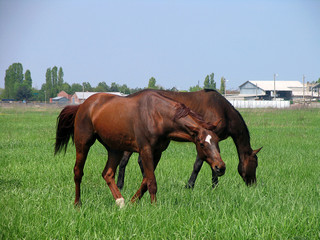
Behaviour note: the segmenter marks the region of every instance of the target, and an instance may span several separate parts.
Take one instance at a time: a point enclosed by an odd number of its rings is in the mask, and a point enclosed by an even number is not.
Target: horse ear
[[[209,130],[215,130],[220,123],[221,123],[222,119],[221,117],[220,119],[219,119],[213,123],[208,123],[209,127],[210,125]]]
[[[262,147],[256,150],[253,150],[253,155],[259,154],[258,153],[262,148]]]

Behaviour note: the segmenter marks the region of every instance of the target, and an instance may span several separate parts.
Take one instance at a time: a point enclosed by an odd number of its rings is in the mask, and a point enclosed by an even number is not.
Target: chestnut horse
[[[236,146],[239,158],[238,171],[240,175],[248,186],[256,182],[256,169],[258,165],[257,153],[262,149],[252,150],[250,143],[250,137],[248,129],[245,122],[240,114],[221,94],[214,90],[203,90],[195,92],[177,92],[158,90],[148,90],[156,92],[164,96],[184,104],[192,110],[202,116],[205,121],[210,122],[216,122],[219,118],[221,121],[215,130],[215,131],[221,141],[231,136]],[[125,168],[132,153],[128,152],[124,154],[119,166],[119,172],[117,186],[122,189],[124,182]],[[194,164],[193,171],[186,186],[187,187],[193,188],[198,174],[202,166],[203,162],[200,156],[198,155]],[[215,171],[212,171],[212,187],[218,184],[218,177]],[[144,168],[141,165],[141,161],[139,158],[139,162],[142,173]]]
[[[58,117],[55,148],[55,155],[62,150],[66,150],[70,137],[74,140],[76,151],[76,162],[74,167],[75,195],[75,205],[80,204],[80,185],[83,174],[83,170],[89,149],[97,139],[108,151],[108,159],[102,175],[110,189],[117,205],[124,207],[124,200],[115,182],[115,171],[125,151],[138,152],[141,157],[144,174],[140,188],[132,198],[131,202],[141,198],[148,189],[150,194],[151,202],[155,202],[157,189],[156,179],[154,173],[163,151],[168,147],[170,140],[194,142],[199,156],[208,163],[219,176],[223,175],[225,171],[225,165],[220,156],[218,148],[218,138],[212,131],[217,126],[204,122],[201,117],[182,104],[150,91],[143,91],[126,97],[103,93],[96,94],[88,98],[83,104],[76,106],[68,106],[63,109]]]

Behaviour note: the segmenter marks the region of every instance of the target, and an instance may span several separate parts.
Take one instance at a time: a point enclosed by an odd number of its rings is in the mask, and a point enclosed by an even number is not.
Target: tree
[[[207,75],[204,81],[204,88],[207,89],[216,89],[216,84],[214,78],[214,73],[211,73],[209,77],[209,75]]]
[[[90,83],[88,82],[83,82],[83,90],[85,91],[92,92],[93,89]]]
[[[5,87],[4,98],[8,98],[12,99],[16,98],[16,96],[18,89],[22,83],[23,81],[24,76],[23,73],[23,67],[21,63],[13,63],[13,64],[9,66],[10,67],[6,70],[5,81]]]
[[[320,77],[317,82],[318,83],[320,83]]]
[[[110,88],[109,87],[106,83],[107,82],[102,81],[104,82],[99,82],[97,86],[94,90],[97,92],[108,92]]]
[[[64,91],[69,94],[73,91],[71,91],[71,86],[67,83],[66,82],[62,84],[60,91]]]
[[[32,89],[25,83],[24,83],[20,85],[17,91],[16,98],[18,100],[24,100],[28,101],[33,95],[32,93]]]
[[[121,86],[120,85],[119,90],[120,92],[126,94],[130,94],[130,90],[126,84],[125,84]]]
[[[210,83],[209,76],[208,74],[205,78],[204,83],[204,88],[206,89],[210,89]]]
[[[46,95],[45,93],[46,97],[46,101],[47,100],[51,97],[52,97],[52,91],[53,93],[52,88],[53,88],[52,83],[52,77],[51,68],[47,68],[46,75],[46,82],[45,87]]]
[[[226,79],[223,77],[221,77],[221,78],[220,93],[223,94],[225,93],[225,83]]]
[[[199,85],[199,81],[198,84],[195,86],[193,86],[189,88],[189,92],[193,92],[202,90],[202,89]]]
[[[51,71],[52,77],[52,90],[51,97],[55,97],[57,95],[58,91],[58,68],[55,66],[54,66]]]
[[[24,78],[25,85],[26,84],[31,90],[32,86],[32,81],[31,74],[30,70],[26,70]]]
[[[57,81],[58,89],[59,93],[61,90],[63,90],[64,78],[63,80],[64,74],[62,67],[60,67],[58,73],[58,83]],[[70,85],[69,86],[70,88]]]
[[[76,92],[82,92],[83,88],[81,84],[75,83],[74,82],[71,86],[71,93],[74,94]]]
[[[110,92],[119,92],[119,85],[117,83],[113,82],[111,83]]]
[[[150,89],[158,89],[158,87],[156,85],[156,79],[153,77],[152,76],[149,80],[148,87]]]

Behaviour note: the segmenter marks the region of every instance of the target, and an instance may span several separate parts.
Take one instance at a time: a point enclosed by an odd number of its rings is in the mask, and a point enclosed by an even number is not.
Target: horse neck
[[[250,135],[247,127],[245,123],[240,114],[241,113],[237,113],[237,116],[232,118],[235,119],[231,121],[231,136],[236,146],[239,158],[239,161],[242,162],[246,156],[251,154],[252,150],[250,142]]]
[[[170,139],[177,141],[184,142],[195,142],[195,139],[196,133],[192,132],[188,126],[194,127],[198,127],[198,125],[196,121],[190,116],[188,114],[188,116],[181,118],[175,121],[175,125],[171,130],[170,134],[169,135]]]

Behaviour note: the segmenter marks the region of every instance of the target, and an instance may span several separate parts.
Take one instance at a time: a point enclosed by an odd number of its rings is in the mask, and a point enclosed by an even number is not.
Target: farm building
[[[50,99],[50,103],[52,103],[65,104],[69,103],[69,99],[65,97],[58,97],[60,96],[53,98]]]
[[[274,91],[276,94],[276,98],[287,100],[303,98],[303,97],[308,98],[319,98],[319,84],[314,84],[308,83],[303,86],[302,82],[296,81],[247,81],[239,87],[240,91],[239,97],[243,97],[245,99],[257,99],[270,100],[274,98]]]
[[[63,97],[68,99],[68,102],[71,102],[71,99],[72,95],[70,95],[64,91],[60,91],[57,95],[57,97]]]
[[[82,103],[88,98],[92,95],[97,93],[99,92],[75,92],[73,96],[72,94],[71,101],[71,103],[74,104],[80,104]],[[121,96],[125,96],[127,95],[119,92],[107,92],[107,93],[116,95]]]

